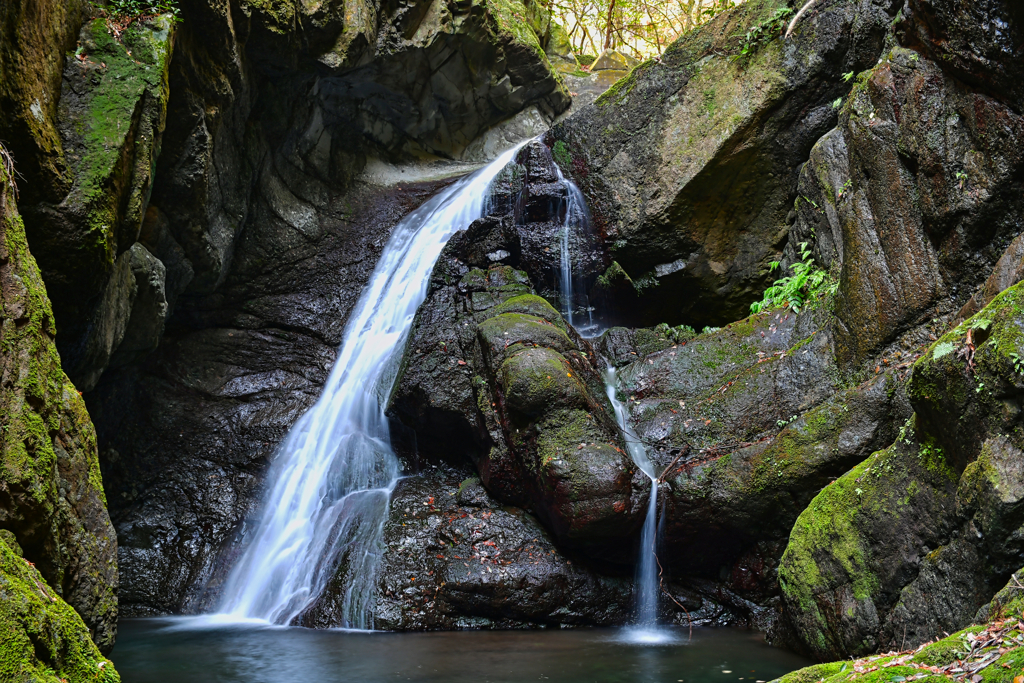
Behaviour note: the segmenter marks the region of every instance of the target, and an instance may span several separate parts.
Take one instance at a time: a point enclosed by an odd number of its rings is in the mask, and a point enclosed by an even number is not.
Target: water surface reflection
[[[770,680],[809,663],[796,655],[768,646],[757,632],[734,629],[694,629],[691,639],[684,628],[670,644],[648,645],[633,643],[621,637],[622,631],[590,629],[567,630],[401,633],[369,633],[248,626],[214,626],[200,620],[172,619],[122,619],[117,646],[111,656],[125,683],[166,683],[184,681],[199,683],[279,683],[293,681],[363,683],[410,681],[434,683],[516,683],[548,680],[569,683],[751,683]]]

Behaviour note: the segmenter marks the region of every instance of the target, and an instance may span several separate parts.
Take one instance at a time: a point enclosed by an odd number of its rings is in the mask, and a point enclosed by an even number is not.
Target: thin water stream
[[[667,636],[667,632],[657,629],[658,602],[660,590],[656,551],[657,531],[658,477],[643,445],[630,424],[628,410],[617,397],[617,378],[615,368],[609,364],[605,376],[606,392],[627,445],[627,451],[635,464],[651,478],[652,487],[647,512],[642,530],[636,573],[637,605],[637,627],[627,632],[628,636],[641,641],[656,642]],[[560,246],[560,265],[559,292],[564,314],[570,325],[583,322],[574,316],[577,302],[586,298],[577,293],[569,241],[571,236],[577,235],[588,227],[589,215],[583,194],[573,181],[567,178],[555,162],[557,177],[566,190],[566,211]],[[600,333],[599,327],[594,324],[593,310],[588,303],[584,306],[588,316],[585,323],[576,327],[583,337],[592,338]]]
[[[617,421],[623,433],[629,455],[634,462],[651,480],[651,493],[642,532],[636,571],[637,601],[637,627],[626,633],[637,640],[655,642],[667,636],[667,632],[657,629],[658,602],[660,590],[656,551],[657,547],[657,522],[658,476],[647,454],[646,448],[635,432],[630,423],[628,409],[617,397],[617,376],[614,367],[609,366],[605,374],[607,396],[613,407]]]

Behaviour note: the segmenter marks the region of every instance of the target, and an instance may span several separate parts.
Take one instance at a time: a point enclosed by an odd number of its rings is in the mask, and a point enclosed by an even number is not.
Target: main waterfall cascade
[[[241,558],[228,577],[219,611],[230,618],[261,620],[275,624],[291,624],[313,604],[340,567],[346,576],[342,608],[342,626],[360,629],[372,628],[372,599],[390,498],[400,473],[399,462],[392,449],[385,409],[417,310],[426,297],[430,273],[449,237],[484,215],[490,183],[513,158],[525,142],[503,153],[484,168],[453,184],[408,215],[396,226],[364,291],[350,316],[337,359],[318,402],[295,424],[283,442],[268,476],[269,489],[261,519]]]

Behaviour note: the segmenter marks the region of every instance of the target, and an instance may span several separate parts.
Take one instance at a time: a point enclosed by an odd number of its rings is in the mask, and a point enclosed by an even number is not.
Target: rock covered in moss
[[[901,589],[916,577],[922,557],[947,542],[955,524],[957,474],[946,462],[941,451],[903,434],[893,446],[873,455],[828,486],[814,498],[795,523],[778,572],[788,614],[806,650],[820,659],[869,654],[881,645],[887,615],[899,599]],[[968,609],[972,617],[975,606]]]
[[[89,20],[79,34],[79,49],[66,60],[62,90],[50,97],[59,97],[58,126],[68,167],[66,196],[42,198],[23,204],[29,238],[50,291],[61,330],[59,342],[66,370],[78,387],[88,391],[95,384],[121,339],[132,304],[125,289],[117,286],[119,256],[137,240],[151,190],[169,96],[169,71],[174,24],[169,14],[134,22],[117,37],[102,17]],[[104,321],[113,317],[113,329]]]
[[[596,101],[553,128],[549,142],[563,141],[572,160],[570,172],[583,190],[612,257],[634,280],[659,284],[640,291],[640,304],[622,311],[628,325],[686,322],[694,326],[721,325],[744,316],[770,279],[769,263],[777,259],[785,241],[800,169],[814,143],[836,124],[837,112],[832,104],[849,90],[841,75],[870,67],[876,62],[898,3],[846,0],[821,6],[803,17],[790,40],[781,37],[792,3],[762,0],[744,3],[678,40],[659,58],[640,65]]]
[[[81,396],[64,373],[54,343],[54,319],[40,273],[28,248],[11,181],[0,169],[0,377],[0,505],[0,527],[12,533],[27,559],[35,563],[53,590],[81,614],[100,649],[108,650],[113,646],[117,615],[116,539],[106,509],[97,453],[96,434]]]
[[[1020,600],[1020,580],[1023,572],[1017,572],[991,602],[979,611],[974,625],[906,650],[907,642],[888,652],[858,659],[814,665],[788,674],[772,683],[837,683],[860,679],[869,683],[890,683],[902,680],[920,680],[938,683],[942,681],[976,681],[980,683],[1010,683],[1024,673],[1024,624]]]
[[[390,408],[416,435],[416,451],[428,457],[464,464],[467,456],[474,461],[485,486],[497,499],[532,510],[560,542],[586,553],[626,562],[629,554],[621,542],[631,537],[642,520],[641,498],[646,478],[627,457],[592,349],[547,301],[533,293],[528,276],[507,264],[471,269],[464,261],[480,250],[472,245],[482,240],[491,245],[481,226],[501,231],[501,224],[488,217],[452,239],[435,268],[428,297],[417,318]],[[523,254],[518,231],[505,232],[504,254]]]
[[[1018,564],[1023,547],[1018,532],[1024,520],[1024,453],[1015,407],[1024,388],[1015,358],[1024,350],[1023,286],[1017,285],[997,297],[988,307],[939,339],[914,366],[907,394],[917,414],[890,448],[875,454],[821,492],[801,515],[793,529],[779,572],[787,613],[803,648],[821,658],[865,654],[879,647],[914,646],[965,625]]]
[[[67,157],[58,128],[58,106],[66,55],[75,51],[76,42],[87,6],[85,0],[12,0],[0,6],[0,41],[6,46],[0,53],[0,110],[5,114],[0,119],[0,138],[17,161],[19,174],[25,179],[22,190],[26,202],[44,199],[57,202],[66,195],[70,181]]]
[[[50,587],[36,568],[9,548],[4,540],[0,540],[0,678],[6,681],[39,681],[43,683],[117,683],[121,680],[111,661],[104,658],[91,639],[89,631],[79,615]]]

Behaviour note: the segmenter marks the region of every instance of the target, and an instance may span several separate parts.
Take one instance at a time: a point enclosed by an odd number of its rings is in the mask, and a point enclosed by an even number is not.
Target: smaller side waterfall
[[[615,369],[610,366],[605,375],[607,395],[613,407],[617,421],[624,434],[629,455],[636,465],[650,477],[652,484],[651,494],[642,534],[636,574],[637,594],[637,616],[638,628],[632,631],[632,636],[640,642],[658,642],[665,638],[656,629],[660,586],[656,553],[657,537],[657,510],[658,488],[657,474],[644,446],[630,424],[627,408],[617,397],[617,378]]]
[[[585,292],[577,292],[577,280],[574,276],[572,258],[572,240],[578,240],[590,231],[590,218],[585,198],[576,184],[565,176],[558,165],[553,163],[558,180],[566,190],[565,213],[560,239],[559,250],[560,256],[558,286],[561,312],[569,324],[574,327],[584,337],[595,337],[599,330],[593,319],[593,312]]]

